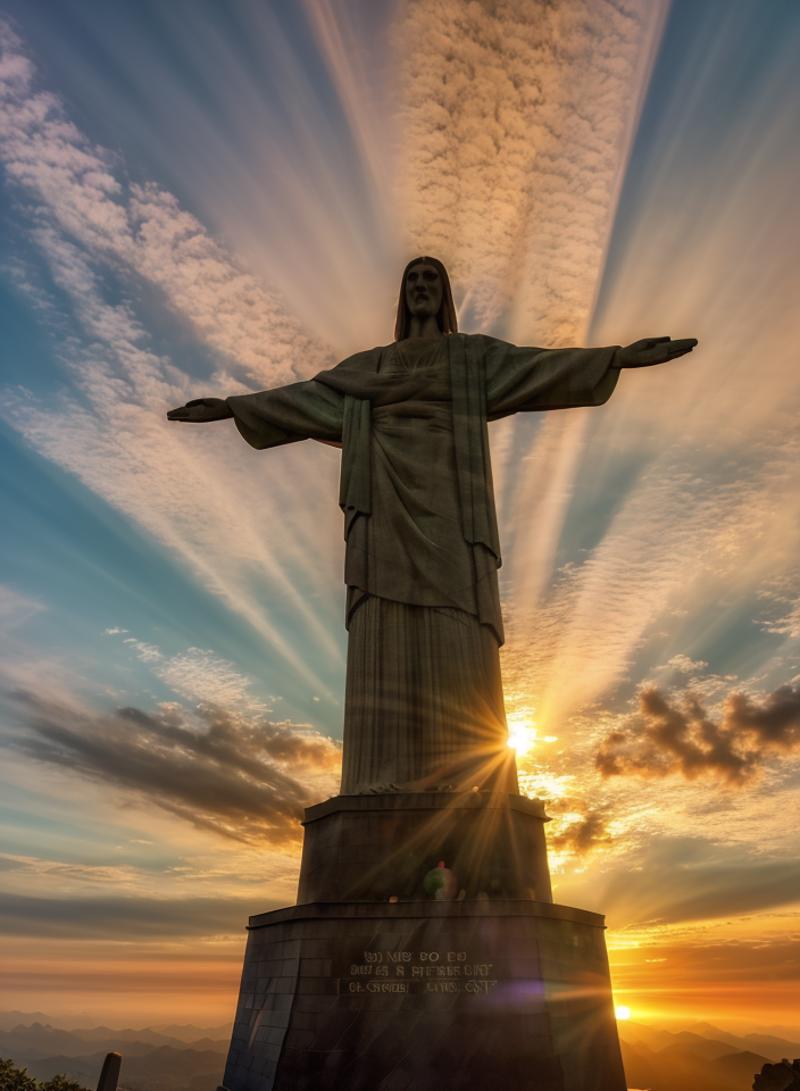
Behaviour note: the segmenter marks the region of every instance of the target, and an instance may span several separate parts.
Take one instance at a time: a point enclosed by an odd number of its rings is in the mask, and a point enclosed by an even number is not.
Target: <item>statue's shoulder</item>
[[[460,334],[452,335],[460,338],[464,345],[466,358],[475,361],[484,360],[493,353],[502,352],[512,347],[509,343],[492,336],[483,333],[469,334]]]
[[[375,371],[379,370],[379,363],[382,355],[391,349],[392,345],[378,346],[368,349],[359,351],[345,358],[336,365],[332,370],[350,370]]]
[[[500,347],[504,348],[509,347],[514,347],[510,343],[496,337],[482,333],[463,335],[475,348],[481,351],[487,351],[494,348]]]

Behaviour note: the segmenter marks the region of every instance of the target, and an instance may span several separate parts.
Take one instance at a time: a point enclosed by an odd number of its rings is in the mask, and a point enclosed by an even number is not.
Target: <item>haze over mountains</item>
[[[41,1080],[61,1072],[88,1087],[95,1086],[105,1052],[115,1050],[123,1054],[121,1088],[125,1091],[212,1091],[221,1080],[230,1033],[230,1025],[160,1024],[137,1029],[81,1025],[75,1020],[53,1017],[42,1012],[0,1011],[0,1056],[9,1057]],[[755,1073],[767,1062],[800,1056],[800,1041],[763,1031],[738,1036],[707,1023],[691,1023],[670,1029],[624,1021],[619,1026],[628,1087],[665,1091],[750,1091]]]
[[[123,1065],[120,1087],[126,1091],[212,1091],[221,1081],[230,1034],[230,1026],[161,1025],[138,1029],[101,1026],[76,1026],[73,1020],[57,1019],[41,1012],[30,1013],[0,1011],[0,1056],[10,1058],[38,1079],[46,1079],[58,1073],[62,1073],[90,1088],[96,1085],[105,1054],[113,1049],[123,1055]]]
[[[687,1029],[669,1031],[653,1026],[628,1022],[619,1025],[625,1069],[629,1087],[650,1089],[654,1091],[751,1091],[754,1076],[766,1062],[800,1056],[800,1043],[767,1033],[733,1034],[707,1023],[687,1024]]]

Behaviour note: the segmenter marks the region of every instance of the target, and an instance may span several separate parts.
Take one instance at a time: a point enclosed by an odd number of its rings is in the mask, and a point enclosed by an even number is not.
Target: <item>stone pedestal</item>
[[[234,1091],[450,1091],[497,1086],[523,1091],[626,1091],[614,1017],[602,917],[551,903],[543,831],[546,818],[542,804],[515,796],[429,794],[338,797],[307,810],[298,906],[251,918],[238,1010],[225,1075],[225,1088]],[[426,899],[424,877],[442,859],[454,876],[455,900]]]
[[[306,810],[304,842],[297,903],[323,901],[386,901],[393,896],[403,900],[424,897],[423,884],[424,875],[442,859],[455,874],[457,887],[467,899],[483,896],[552,901],[544,829],[547,820],[542,802],[515,795],[498,795],[486,792],[440,793],[405,793],[335,797]]]

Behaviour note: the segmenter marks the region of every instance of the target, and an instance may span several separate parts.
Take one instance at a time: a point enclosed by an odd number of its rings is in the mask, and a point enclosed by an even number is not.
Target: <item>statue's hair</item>
[[[408,337],[411,317],[406,300],[406,278],[409,271],[413,266],[422,263],[433,265],[438,271],[442,285],[442,301],[436,317],[437,324],[444,335],[458,332],[457,314],[453,300],[449,277],[446,269],[442,262],[435,258],[427,256],[413,258],[404,269],[401,281],[394,333],[395,340],[399,341]]]

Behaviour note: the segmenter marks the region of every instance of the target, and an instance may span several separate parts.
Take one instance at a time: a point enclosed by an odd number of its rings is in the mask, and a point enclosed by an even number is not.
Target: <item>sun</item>
[[[526,755],[537,744],[537,729],[529,718],[523,714],[511,714],[508,718],[508,746],[516,751],[518,756]]]
[[[631,1017],[631,1008],[625,1005],[619,1005],[615,1007],[615,1014],[617,1021],[628,1021]]]

